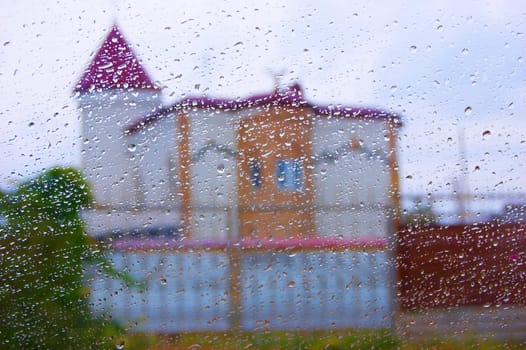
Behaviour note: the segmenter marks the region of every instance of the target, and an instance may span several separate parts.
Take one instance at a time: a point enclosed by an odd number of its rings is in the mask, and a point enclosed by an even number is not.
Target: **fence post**
[[[229,316],[230,322],[230,330],[235,331],[239,331],[241,328],[241,292],[242,294],[241,287],[241,254],[240,247],[235,243],[239,241],[238,211],[237,207],[226,207],[227,233],[228,246],[227,250],[229,261],[229,273],[230,271],[228,291],[230,300]]]
[[[390,322],[390,328],[396,332],[398,325],[398,321],[401,311],[400,298],[399,300],[400,293],[401,281],[399,267],[399,256],[400,225],[394,225],[392,221],[388,223],[388,242],[386,254],[388,265],[388,277],[390,304],[391,313]],[[397,215],[396,209],[391,209],[391,215]]]
[[[239,247],[230,240],[228,251],[229,255],[230,275],[229,293],[230,299],[230,308],[229,312],[230,320],[230,330],[235,331],[241,330],[241,313],[242,309],[241,300],[241,252]]]

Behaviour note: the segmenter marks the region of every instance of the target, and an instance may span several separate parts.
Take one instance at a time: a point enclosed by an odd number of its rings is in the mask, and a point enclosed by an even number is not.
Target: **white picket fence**
[[[354,243],[350,245],[296,246],[281,248],[259,246],[255,249],[243,249],[230,245],[207,247],[207,245],[180,248],[144,249],[114,249],[108,256],[116,269],[129,272],[137,281],[144,282],[142,287],[126,286],[121,280],[97,274],[93,270],[90,275],[92,304],[95,312],[108,315],[134,331],[170,333],[193,331],[223,331],[237,327],[246,330],[275,329],[299,329],[390,328],[393,322],[392,288],[394,284],[392,269],[386,244],[371,246]],[[237,260],[232,260],[232,248],[239,254]],[[232,269],[231,264],[240,264]]]

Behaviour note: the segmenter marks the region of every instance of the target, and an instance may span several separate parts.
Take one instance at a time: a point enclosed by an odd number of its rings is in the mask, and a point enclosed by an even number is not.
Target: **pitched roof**
[[[135,54],[116,25],[111,30],[89,66],[76,86],[74,92],[85,92],[93,90],[120,89],[139,89],[160,90],[153,82],[140,63]]]
[[[177,111],[189,108],[199,108],[215,110],[237,110],[247,108],[253,108],[267,105],[274,106],[285,106],[306,107],[311,108],[316,115],[345,118],[393,119],[400,126],[400,117],[398,114],[375,108],[367,107],[332,105],[319,105],[313,104],[304,99],[301,86],[297,83],[295,83],[283,90],[275,90],[270,93],[255,95],[240,99],[214,98],[205,96],[193,97],[187,97],[168,106],[163,107],[153,113],[142,118],[125,128],[125,133],[134,133],[145,128],[163,118]]]

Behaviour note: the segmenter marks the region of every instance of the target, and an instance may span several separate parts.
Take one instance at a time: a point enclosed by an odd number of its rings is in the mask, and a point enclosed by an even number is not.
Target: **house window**
[[[282,190],[301,190],[303,187],[303,165],[301,160],[281,160],[277,162],[277,180],[278,188]]]
[[[261,187],[262,180],[261,167],[261,163],[257,160],[252,160],[249,165],[250,177],[250,182],[252,186],[252,188],[257,189]]]

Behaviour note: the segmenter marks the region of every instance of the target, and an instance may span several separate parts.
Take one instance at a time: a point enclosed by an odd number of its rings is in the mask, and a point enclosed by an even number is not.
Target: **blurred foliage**
[[[406,210],[402,213],[401,222],[404,226],[419,227],[426,227],[431,226],[437,224],[437,217],[434,211],[432,206],[431,201],[426,200],[419,198],[415,200],[414,206],[410,209]]]
[[[2,308],[0,327],[0,348],[17,349],[108,349],[115,348],[111,336],[119,331],[115,324],[94,317],[90,311],[89,298],[89,289],[85,286],[84,271],[86,261],[103,261],[101,253],[85,234],[84,224],[80,216],[80,209],[90,204],[91,198],[88,185],[79,172],[73,169],[53,168],[37,177],[21,183],[14,192],[4,193],[0,196],[0,214],[3,218],[0,230],[0,304]]]
[[[408,339],[396,335],[394,331],[385,329],[356,329],[352,330],[314,331],[270,331],[248,332],[228,332],[185,333],[170,335],[140,334],[142,333],[129,334],[124,338],[125,349],[132,350],[171,350],[194,349],[208,350],[215,349],[231,350],[244,349],[273,350],[303,350],[372,349],[397,349],[406,350],[429,349],[437,350],[492,349],[526,349],[526,344],[518,340],[510,340],[491,338],[474,335],[464,335],[438,334],[424,338]]]
[[[194,349],[223,349],[228,350],[232,349],[300,350],[304,349],[319,350],[330,349],[334,350],[343,349],[397,349],[401,343],[391,331],[382,329],[372,330],[335,331],[311,331],[307,332],[289,331],[233,332],[235,331],[199,333],[185,333],[173,335],[156,336],[149,334],[130,334],[125,338],[126,349],[133,350],[147,349],[151,350]]]

